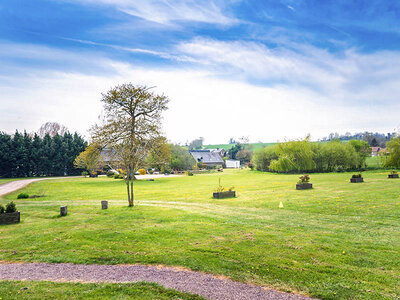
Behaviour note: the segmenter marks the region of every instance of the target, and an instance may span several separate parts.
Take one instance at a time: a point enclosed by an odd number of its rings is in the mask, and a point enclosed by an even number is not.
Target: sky
[[[400,125],[400,0],[277,0],[273,1],[241,0],[192,0],[0,0],[0,130],[9,133],[19,130],[35,131],[44,123],[50,121],[58,122],[89,138],[88,129],[99,120],[102,111],[101,94],[118,84],[129,83],[154,87],[154,92],[170,97],[169,109],[164,113],[163,130],[170,142],[183,143],[203,136],[206,144],[227,143],[229,139],[248,136],[251,142],[271,142],[302,138],[309,134],[315,140],[325,137],[331,132],[352,133],[363,131],[394,132]]]

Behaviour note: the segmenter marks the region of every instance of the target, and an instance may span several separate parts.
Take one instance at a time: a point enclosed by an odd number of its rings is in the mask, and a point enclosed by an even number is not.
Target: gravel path
[[[212,275],[199,272],[190,271],[178,268],[140,265],[89,265],[67,264],[27,263],[0,263],[0,280],[39,280],[71,282],[137,282],[142,281],[155,282],[167,288],[171,288],[176,290],[200,295],[206,298],[219,300],[226,299],[242,299],[246,300],[251,299],[297,300],[304,299],[312,299],[304,296],[280,292],[253,285],[236,282],[222,278],[218,278]]]

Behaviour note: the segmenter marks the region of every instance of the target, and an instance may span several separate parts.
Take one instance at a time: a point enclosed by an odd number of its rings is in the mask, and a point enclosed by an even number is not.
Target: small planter
[[[235,191],[225,191],[223,192],[214,192],[213,194],[213,198],[215,199],[232,198],[236,197],[236,195]]]
[[[364,180],[361,176],[361,178],[359,177],[357,178],[351,178],[350,181],[352,183],[359,183],[364,182]]]
[[[390,174],[389,173],[388,178],[392,179],[395,178],[399,178],[399,174]]]
[[[20,221],[20,212],[18,211],[16,212],[10,213],[6,213],[0,214],[0,225],[11,224],[19,223]]]
[[[303,183],[301,184],[296,184],[296,190],[300,190],[311,189],[313,188],[312,183]]]

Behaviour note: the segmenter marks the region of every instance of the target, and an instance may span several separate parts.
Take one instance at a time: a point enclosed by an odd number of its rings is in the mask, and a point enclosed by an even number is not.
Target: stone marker
[[[103,210],[106,209],[108,209],[108,201],[101,201],[101,206]]]
[[[60,209],[60,216],[66,216],[67,214],[67,206],[61,206]]]

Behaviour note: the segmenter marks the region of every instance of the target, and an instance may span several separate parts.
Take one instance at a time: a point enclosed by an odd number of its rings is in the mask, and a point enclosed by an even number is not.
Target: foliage
[[[342,171],[359,170],[366,166],[366,160],[370,153],[369,145],[364,141],[351,141],[347,143],[343,143],[338,140],[334,140],[326,143],[311,143],[307,137],[305,140],[294,141],[290,141],[282,143],[256,151],[253,159],[256,169],[262,171],[272,171],[285,173],[316,172],[325,172]]]
[[[0,214],[1,214],[5,213],[5,209],[3,205],[1,203],[0,206]]]
[[[138,170],[139,174],[140,175],[146,175],[146,170],[144,169],[140,169]]]
[[[385,160],[384,165],[386,167],[400,168],[400,136],[396,136],[398,137],[393,137],[387,144],[387,150],[389,154],[388,155]]]
[[[254,165],[251,161],[247,163],[247,167],[251,169],[252,171],[254,169]]]
[[[217,189],[216,187],[214,191],[217,193],[220,193],[226,191],[226,190],[231,191],[235,190],[234,189],[234,187],[233,186],[227,189],[221,185],[221,178],[219,178]]]
[[[86,143],[80,135],[67,132],[62,135],[55,134],[53,137],[47,134],[42,138],[35,134],[32,136],[25,132],[22,134],[17,131],[12,137],[5,133],[0,133],[0,177],[21,177],[52,176],[79,175],[81,171],[74,168],[74,160],[79,153],[86,147]]]
[[[362,178],[362,174],[360,173],[358,174],[354,174],[353,173],[352,178]]]
[[[282,143],[278,143],[276,146],[276,153],[279,159],[271,161],[270,168],[271,170],[279,172],[293,172],[308,171],[312,171],[317,167],[313,159],[314,154],[311,147],[311,143],[309,141],[309,137],[304,140],[300,141],[290,141]]]
[[[187,174],[189,176],[194,176],[194,173],[190,171],[188,171]]]
[[[275,150],[276,146],[267,146],[269,147],[262,148],[256,151],[253,159],[253,163],[254,163],[257,170],[262,171],[268,171],[271,169],[269,169],[271,162],[278,159],[278,155],[277,155]]]
[[[167,96],[153,94],[147,86],[135,86],[129,83],[117,86],[111,89],[103,95],[102,100],[104,107],[105,117],[102,124],[96,125],[92,128],[92,137],[95,142],[105,148],[110,149],[113,163],[123,168],[126,172],[124,179],[126,184],[128,197],[128,206],[134,206],[134,200],[133,183],[135,179],[135,173],[138,168],[145,165],[145,161],[148,156],[160,141],[161,123],[161,113],[167,109],[167,105],[169,101]]]
[[[306,174],[307,175],[305,175],[299,177],[300,181],[299,179],[298,184],[302,184],[309,183],[310,179],[310,176]]]
[[[236,159],[239,160],[240,160],[241,164],[244,165],[250,162],[252,158],[253,154],[254,153],[250,150],[243,149],[243,150],[238,151],[236,154]]]
[[[44,138],[47,134],[54,138],[55,135],[59,135],[62,136],[69,131],[68,130],[64,125],[63,125],[56,122],[47,122],[41,126],[37,133],[40,136],[38,137]]]
[[[394,170],[393,170],[389,173],[393,175],[398,174],[398,172]]]
[[[230,159],[237,159],[236,155],[237,155],[238,152],[244,149],[244,146],[242,144],[238,143],[234,145],[228,150],[228,155]]]
[[[15,203],[12,201],[8,203],[5,208],[5,213],[13,213],[17,211]]]
[[[25,193],[20,193],[19,195],[18,193],[17,199],[25,199],[29,198],[29,194]]]
[[[169,145],[168,146],[167,141],[165,137],[159,137],[156,142],[154,142],[153,148],[150,153],[146,159],[146,165],[151,168],[158,170],[170,169],[171,157],[171,149]]]
[[[83,171],[81,174],[82,176],[86,178],[88,175],[89,177],[89,172],[87,171]]]
[[[189,150],[198,149],[196,150],[201,149],[202,149],[204,139],[205,138],[201,137],[197,139],[196,139],[191,142],[190,143],[188,146]]]
[[[183,171],[186,170],[191,170],[196,163],[195,159],[193,157],[187,150],[182,147],[178,145],[171,145],[173,144],[169,145],[171,153],[171,157],[170,168],[173,170]]]
[[[74,166],[79,169],[85,169],[91,173],[103,167],[105,164],[103,157],[101,154],[101,148],[98,144],[92,143],[82,152],[78,155],[74,161]]]

